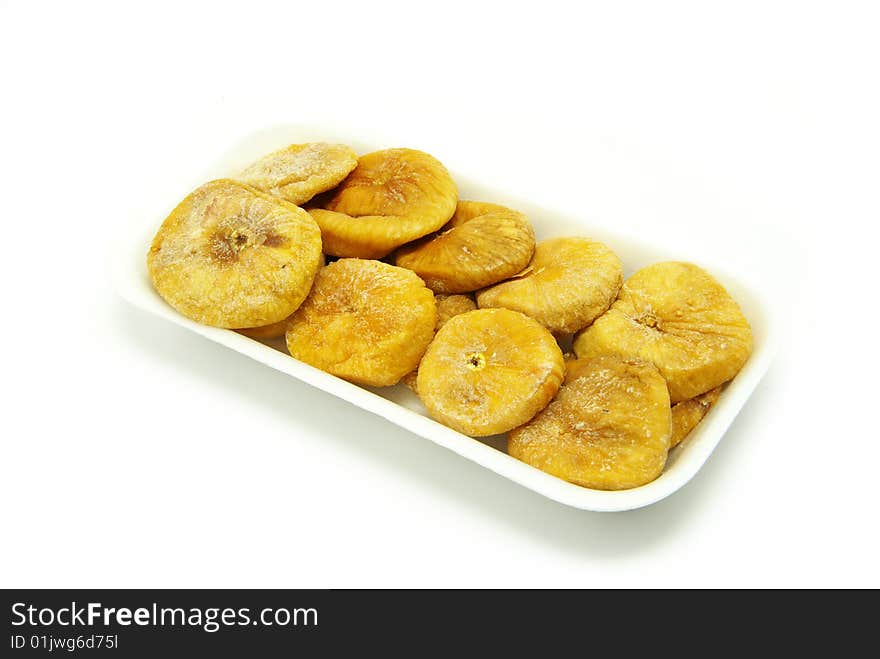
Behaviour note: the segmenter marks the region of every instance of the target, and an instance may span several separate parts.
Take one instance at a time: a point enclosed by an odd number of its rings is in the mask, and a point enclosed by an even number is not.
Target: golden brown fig
[[[562,380],[564,367],[562,353],[552,335],[535,321],[519,313],[504,309],[474,310],[454,317],[439,330],[424,356],[418,370],[417,387],[420,397],[433,418],[467,435],[486,436],[505,432],[528,421],[553,398]]]
[[[663,470],[668,452],[671,432],[671,409],[665,381],[653,365],[643,361],[604,355],[577,363],[577,372],[561,388],[555,400],[529,423],[511,432],[508,437],[508,451],[510,455],[560,478],[588,488],[610,490],[634,488],[654,480]]]
[[[421,280],[411,271],[377,261],[356,259],[341,259],[321,269],[316,278],[311,294],[292,318],[286,334],[288,349],[293,357],[352,382],[375,386],[392,386],[417,366],[433,336],[436,317],[434,297]]]
[[[672,402],[677,402],[698,396],[733,378],[748,359],[752,345],[751,329],[738,305],[721,285],[703,269],[690,263],[666,262],[649,266],[636,272],[622,287],[619,298],[608,312],[575,337],[574,349],[579,358],[609,353],[627,357],[639,357],[655,364],[667,381]]]
[[[325,253],[330,255],[376,259],[384,257],[399,246],[438,230],[449,220],[455,211],[457,196],[456,186],[445,167],[429,154],[411,149],[388,149],[361,156],[357,166],[320,209],[312,208],[309,212],[321,228]]]
[[[717,402],[722,388],[718,387],[706,393],[691,399],[677,403],[672,406],[672,429],[671,448],[680,444],[702,420],[709,410]]]
[[[351,148],[344,145],[323,143],[307,143],[305,144],[294,144],[272,153],[251,164],[240,173],[236,180],[284,199],[296,205],[300,205],[312,199],[315,195],[334,188],[357,166],[357,155]]]
[[[186,197],[165,220],[154,238],[147,257],[148,270],[156,290],[169,304],[186,317],[203,324],[233,329],[268,325],[285,319],[297,309],[308,293],[322,258],[320,231],[306,212],[290,203],[231,180],[223,179],[204,184]]]
[[[623,279],[621,261],[611,250],[601,243],[584,238],[553,238],[538,243],[531,263],[523,272],[511,279],[477,293],[477,303],[480,308],[501,307],[519,311],[535,319],[556,335],[569,334],[586,326],[607,310],[616,297]]]
[[[434,292],[450,294],[470,292],[497,283],[522,271],[531,260],[535,247],[534,231],[525,215],[499,205],[472,201],[459,201],[454,215],[440,234],[424,238],[399,249],[396,254],[396,265],[414,270]]]

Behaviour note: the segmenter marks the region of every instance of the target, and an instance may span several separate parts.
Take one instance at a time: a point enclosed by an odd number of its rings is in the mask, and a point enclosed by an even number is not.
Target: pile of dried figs
[[[358,156],[349,146],[313,143],[290,145],[253,163],[233,178],[211,181],[196,189],[175,208],[155,235],[147,258],[149,274],[158,293],[180,313],[199,323],[238,330],[256,340],[285,336],[290,356],[354,383],[388,387],[402,381],[415,391],[433,419],[474,438],[507,433],[509,454],[544,471],[584,487],[609,490],[632,488],[651,482],[663,471],[669,450],[690,434],[748,358],[752,345],[751,328],[736,302],[710,274],[689,262],[662,262],[643,268],[624,281],[622,262],[608,246],[585,237],[559,237],[536,243],[532,224],[522,212],[487,201],[463,201],[448,170],[432,156],[413,149],[389,149]],[[559,342],[571,341],[573,354],[564,354]]]

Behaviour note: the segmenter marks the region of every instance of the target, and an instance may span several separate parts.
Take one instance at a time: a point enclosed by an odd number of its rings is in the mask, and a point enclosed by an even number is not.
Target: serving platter
[[[200,325],[178,314],[154,291],[146,269],[146,255],[152,238],[165,215],[132,222],[114,249],[112,270],[115,287],[121,297],[136,307],[225,346],[340,399],[340,404],[351,404],[383,418],[550,499],[579,509],[595,511],[620,511],[644,507],[665,498],[684,486],[700,470],[756,387],[772,361],[778,339],[771,303],[760,290],[711,263],[701,263],[726,287],[740,305],[753,328],[754,349],[747,363],[703,420],[682,444],[670,452],[665,472],[653,482],[637,488],[620,491],[601,491],[584,488],[559,479],[506,455],[504,437],[474,439],[430,419],[417,397],[402,384],[385,388],[365,388],[337,378],[287,355],[283,340],[260,342],[233,331]],[[682,256],[660,250],[629,237],[584,222],[582,214],[542,206],[539,199],[525,200],[505,190],[493,189],[459,176],[450,168],[461,198],[501,203],[526,213],[532,221],[537,239],[579,234],[603,241],[620,256],[627,276],[637,269],[656,261],[679,260]],[[277,125],[257,132],[231,146],[227,152],[191,182],[191,188],[212,179],[233,175],[248,163],[273,150],[295,142],[324,141],[349,144],[360,154],[398,144],[370,144],[326,126]],[[180,199],[167,199],[169,211]],[[183,188],[181,198],[190,190]]]

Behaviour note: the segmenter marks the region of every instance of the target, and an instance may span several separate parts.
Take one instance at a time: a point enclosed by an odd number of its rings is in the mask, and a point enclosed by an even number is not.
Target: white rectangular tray
[[[165,216],[152,218],[147,226],[132,226],[114,253],[113,272],[115,286],[120,295],[132,305],[163,318],[386,419],[553,500],[581,509],[596,511],[622,511],[646,506],[667,497],[688,482],[701,468],[770,365],[778,341],[769,303],[759,291],[728,275],[713,264],[705,264],[738,301],[753,328],[755,345],[750,359],[700,425],[670,455],[665,472],[653,482],[638,488],[621,491],[597,491],[570,484],[506,455],[503,438],[472,439],[430,419],[418,399],[403,385],[381,389],[366,389],[337,378],[288,356],[281,341],[261,343],[233,331],[198,325],[177,313],[154,291],[146,271],[146,254],[152,237]],[[574,216],[537,205],[454,175],[462,198],[503,203],[526,213],[531,218],[538,239],[567,235],[585,235],[605,242],[621,257],[627,275],[648,263],[681,258],[593,226],[586,226]],[[366,144],[357,139],[337,134],[332,128],[283,125],[257,132],[234,146],[200,178],[193,180],[191,188],[211,179],[231,175],[259,156],[292,142],[327,141],[350,144],[359,154],[400,144]],[[168,199],[168,212],[179,200]]]

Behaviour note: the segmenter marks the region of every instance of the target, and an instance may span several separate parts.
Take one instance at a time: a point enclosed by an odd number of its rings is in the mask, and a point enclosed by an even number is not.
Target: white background
[[[0,3],[0,228],[3,322],[0,586],[177,586],[328,587],[353,586],[878,586],[878,347],[877,242],[880,129],[878,21],[875,2],[510,3],[388,3],[372,2],[105,3]],[[653,507],[625,514],[590,514],[559,506],[381,420],[177,328],[129,308],[114,295],[106,267],[115,235],[168,207],[182,184],[240,137],[275,122],[318,121],[430,151],[458,172],[573,211],[624,232],[750,275],[773,289],[786,339],[773,367],[702,472],[682,491]]]

